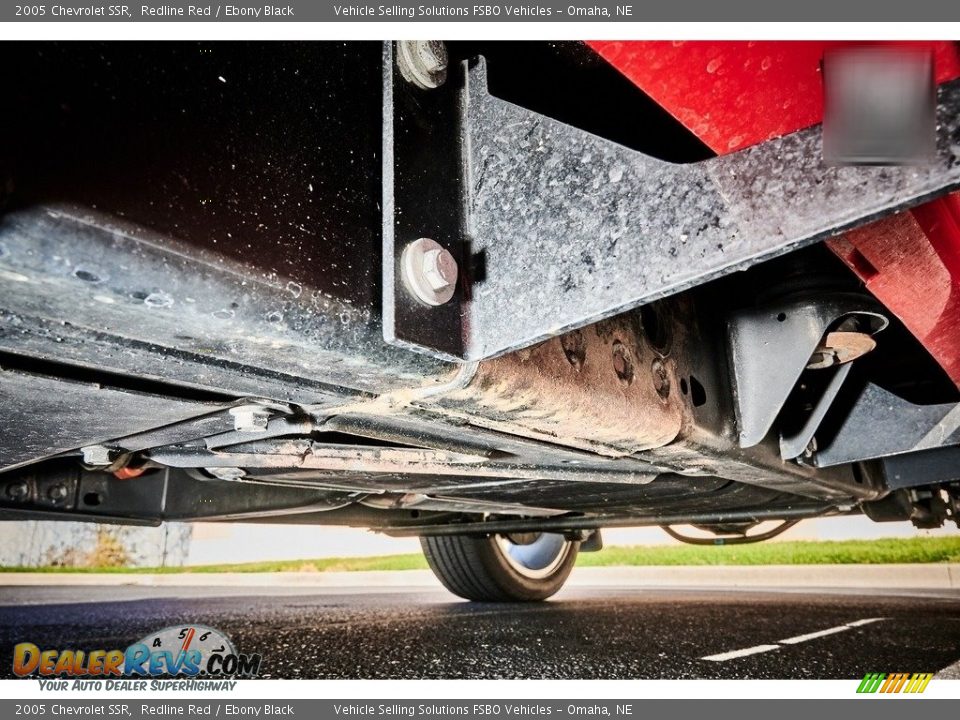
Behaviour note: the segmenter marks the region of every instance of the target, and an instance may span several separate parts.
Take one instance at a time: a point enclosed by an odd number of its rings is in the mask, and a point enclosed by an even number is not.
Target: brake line
[[[723,537],[703,538],[684,535],[666,524],[660,526],[669,536],[681,542],[693,545],[710,545],[715,546],[749,544],[764,541],[776,537],[800,522],[799,520],[785,520],[778,526],[768,531],[751,536],[746,535]]]

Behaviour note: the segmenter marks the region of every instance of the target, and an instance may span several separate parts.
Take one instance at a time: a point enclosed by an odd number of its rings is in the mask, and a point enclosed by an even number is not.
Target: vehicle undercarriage
[[[752,540],[763,522],[852,514],[934,528],[960,517],[960,315],[956,301],[960,254],[960,86],[938,70],[937,161],[922,165],[831,166],[822,161],[820,125],[805,126],[721,153],[639,88],[608,48],[577,43],[284,43],[5,43],[6,66],[19,68],[5,97],[0,273],[0,512],[4,519],[44,518],[142,524],[176,520],[338,524],[422,537],[431,564],[504,562],[526,579],[508,587],[471,580],[463,567],[438,571],[455,593],[486,599],[539,599],[561,584],[577,550],[596,549],[602,527],[694,525],[728,543]]]

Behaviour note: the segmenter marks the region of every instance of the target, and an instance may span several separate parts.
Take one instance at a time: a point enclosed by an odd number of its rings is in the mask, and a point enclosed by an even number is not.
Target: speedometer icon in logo
[[[216,655],[223,657],[237,655],[234,645],[226,635],[215,628],[198,624],[170,626],[148,635],[139,641],[153,653],[168,652],[175,658],[191,657],[196,667],[206,668],[211,656]],[[207,674],[201,668],[201,674]]]

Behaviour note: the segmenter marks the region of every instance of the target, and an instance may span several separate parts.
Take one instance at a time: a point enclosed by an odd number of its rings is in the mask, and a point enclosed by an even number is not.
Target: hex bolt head
[[[7,496],[16,501],[21,501],[26,500],[30,492],[29,484],[25,481],[18,481],[12,483],[7,486],[6,491]]]
[[[560,344],[566,358],[575,371],[581,372],[585,360],[587,345],[586,339],[582,330],[578,329],[560,336]],[[615,354],[614,361],[616,370],[618,361]]]
[[[652,364],[651,371],[654,387],[659,396],[665,400],[669,395],[671,386],[669,373],[664,363],[659,359],[655,359]]]
[[[455,285],[458,273],[457,265],[451,253],[442,249],[433,249],[426,252],[423,259],[423,270],[425,278],[431,287],[436,291],[440,292]]]
[[[270,415],[269,411],[259,406],[241,406],[239,407],[231,408],[229,412],[234,417],[234,429],[237,432],[252,433],[258,433],[266,431],[268,426]]]
[[[401,256],[401,276],[407,289],[417,300],[426,305],[433,306],[443,305],[451,300],[455,292],[458,278],[458,266],[456,260],[450,252],[430,238],[421,238],[407,245]]]
[[[112,451],[108,448],[101,445],[82,447],[81,451],[83,458],[83,464],[90,466],[108,466],[113,462]]]
[[[410,83],[422,89],[431,89],[441,86],[446,80],[449,60],[446,45],[441,41],[400,41],[396,44],[397,54],[396,62],[399,70],[404,79]]]
[[[47,492],[47,495],[50,500],[57,502],[66,498],[68,491],[66,486],[58,483],[50,487]]]
[[[635,374],[634,363],[631,353],[621,341],[614,341],[612,348],[612,357],[614,370],[622,385],[628,387],[633,383]]]

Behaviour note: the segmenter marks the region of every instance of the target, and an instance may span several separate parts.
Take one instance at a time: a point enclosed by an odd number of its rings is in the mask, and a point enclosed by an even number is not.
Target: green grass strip
[[[960,562],[960,535],[953,537],[888,538],[872,540],[774,542],[765,544],[733,546],[655,546],[609,547],[599,552],[581,554],[578,561],[581,566],[605,567],[612,566],[761,565],[928,563]],[[243,573],[402,570],[427,569],[427,564],[420,553],[356,558],[332,558],[175,567],[150,567],[138,568],[116,567],[0,567],[0,572],[157,573],[161,574],[238,572]]]

